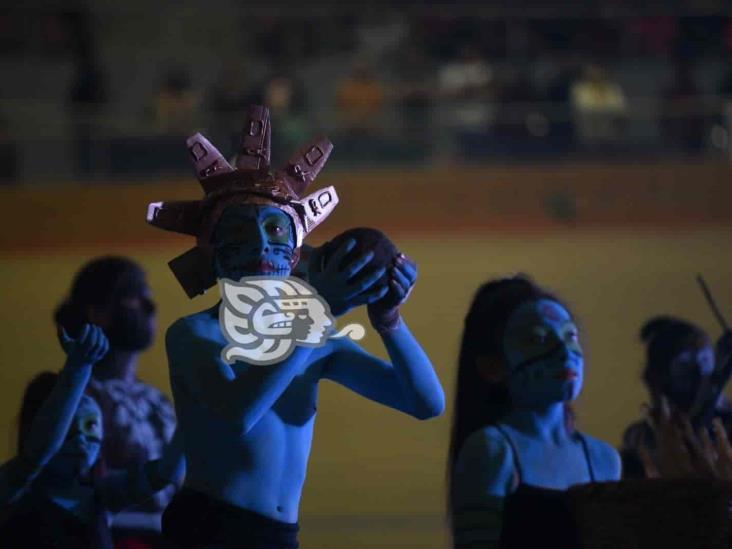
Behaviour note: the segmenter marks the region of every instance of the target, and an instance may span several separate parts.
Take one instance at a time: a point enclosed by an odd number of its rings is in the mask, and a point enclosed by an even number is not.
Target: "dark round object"
[[[356,280],[368,275],[381,267],[387,268],[387,270],[377,284],[387,283],[389,275],[388,268],[394,264],[394,260],[399,252],[395,245],[391,242],[385,234],[378,230],[371,228],[360,227],[348,230],[338,235],[325,244],[323,257],[325,266],[333,254],[350,239],[355,239],[356,245],[346,255],[338,268],[343,269],[360,256],[370,251],[374,251],[374,258],[356,275]]]

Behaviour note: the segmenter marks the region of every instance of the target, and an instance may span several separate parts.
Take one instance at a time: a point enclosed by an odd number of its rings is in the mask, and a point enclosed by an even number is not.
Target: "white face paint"
[[[694,401],[701,383],[713,373],[716,363],[714,348],[706,340],[691,342],[674,357],[669,366],[669,377],[668,396],[674,404],[687,411]]]
[[[289,276],[295,243],[294,225],[287,213],[273,206],[260,206],[249,204],[239,204],[227,208],[221,217],[214,233],[214,268],[217,278],[225,278],[236,281],[246,276]]]
[[[701,376],[707,376],[711,375],[715,367],[715,355],[714,350],[710,344],[705,346],[689,348],[685,349],[675,357],[671,365],[671,370],[672,376],[677,376],[681,377],[691,372],[697,373]]]
[[[574,400],[582,389],[584,360],[578,337],[578,330],[567,310],[555,301],[543,299],[522,304],[509,318],[504,335],[503,348],[508,370],[508,387],[514,404],[524,407],[542,407],[556,403]]]
[[[92,468],[98,459],[103,438],[103,427],[101,410],[94,399],[85,395],[80,402],[66,438],[61,448],[49,463],[49,467],[58,474],[71,474],[75,475],[84,474]]]

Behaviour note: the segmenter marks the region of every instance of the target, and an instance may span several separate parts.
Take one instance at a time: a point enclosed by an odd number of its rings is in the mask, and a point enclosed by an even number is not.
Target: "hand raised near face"
[[[324,262],[325,245],[314,249],[311,254],[308,275],[309,282],[328,303],[334,316],[341,316],[356,306],[372,303],[384,297],[389,290],[389,286],[379,283],[386,271],[386,268],[368,268],[369,264],[374,257],[374,253],[370,251],[359,255],[343,266],[343,261],[356,244],[355,239],[348,239]]]
[[[655,457],[643,443],[638,448],[647,476],[651,478],[713,478],[727,480],[732,480],[732,449],[724,426],[719,418],[712,420],[713,436],[704,426],[695,432],[687,416],[681,412],[671,410],[667,399],[663,398],[658,409],[649,412],[649,421],[655,434],[656,442]]]
[[[93,365],[103,358],[109,349],[109,341],[101,328],[92,324],[85,324],[82,328],[79,335],[76,339],[71,338],[61,325],[58,329],[58,335],[62,346],[67,355],[67,366],[74,368],[89,365]]]
[[[399,252],[389,270],[389,291],[383,298],[368,305],[368,315],[373,326],[380,332],[392,330],[398,326],[400,317],[399,308],[408,298],[417,280],[418,272],[416,263],[404,254]]]

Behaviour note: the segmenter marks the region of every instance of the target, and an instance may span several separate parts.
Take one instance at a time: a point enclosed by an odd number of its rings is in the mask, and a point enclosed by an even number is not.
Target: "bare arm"
[[[220,356],[222,346],[204,334],[203,328],[186,319],[180,319],[169,328],[165,338],[171,374],[175,383],[180,383],[206,407],[227,421],[239,422],[244,433],[249,431],[273,405],[287,388],[294,377],[303,370],[312,352],[312,348],[297,346],[289,357],[278,364],[267,366],[252,365],[239,361],[228,365]]]
[[[482,429],[470,435],[461,448],[453,468],[451,489],[452,513],[452,525],[455,549],[498,549],[503,521],[504,498],[514,489],[515,473],[510,449],[501,436],[489,429]]]
[[[67,360],[58,377],[56,385],[35,416],[25,445],[20,454],[0,468],[0,505],[10,504],[18,499],[61,447],[66,437],[77,408],[91,375],[92,365],[104,356],[108,348],[108,342],[101,329],[91,325],[86,325],[78,339],[74,341],[64,334],[62,340],[67,353]]]
[[[429,359],[404,322],[400,322],[398,328],[381,335],[391,360],[391,364],[366,352],[354,343],[347,340],[337,342],[338,350],[329,356],[323,371],[323,377],[333,380],[370,399],[409,414],[419,419],[427,419],[442,414],[445,406],[445,399],[442,387]]]
[[[368,304],[369,320],[380,335],[391,360],[390,364],[365,352],[356,345],[350,342],[339,345],[340,350],[330,356],[323,375],[348,387],[366,397],[403,411],[420,419],[425,419],[442,414],[446,405],[443,389],[430,361],[420,344],[411,333],[401,317],[399,308],[407,299],[417,279],[417,265],[404,255],[399,253],[390,269],[388,295],[384,295]]]

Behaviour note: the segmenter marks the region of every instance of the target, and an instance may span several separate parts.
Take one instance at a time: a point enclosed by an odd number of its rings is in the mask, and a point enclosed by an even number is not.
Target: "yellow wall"
[[[445,539],[442,525],[445,454],[452,406],[453,376],[462,319],[475,288],[487,278],[525,271],[564,297],[580,320],[588,361],[585,390],[577,406],[582,430],[617,444],[625,424],[636,418],[645,394],[638,378],[643,356],[637,333],[645,318],[658,313],[679,314],[698,322],[716,336],[719,332],[693,279],[698,271],[704,273],[723,308],[732,318],[732,258],[729,253],[732,227],[720,213],[715,223],[672,228],[626,226],[617,219],[599,229],[586,225],[565,226],[528,223],[494,230],[489,227],[453,228],[443,234],[421,223],[411,227],[402,217],[390,233],[400,247],[419,262],[421,278],[403,314],[424,345],[446,387],[449,406],[445,416],[428,422],[416,421],[364,400],[328,382],[323,384],[314,444],[302,508],[303,548],[442,547]],[[112,230],[95,244],[76,239],[73,247],[63,247],[48,231],[38,236],[39,248],[12,246],[13,236],[5,232],[0,250],[0,284],[2,288],[0,366],[0,459],[7,459],[14,449],[15,423],[23,387],[37,371],[58,368],[62,362],[51,321],[52,311],[67,290],[73,273],[85,261],[100,254],[123,253],[139,261],[147,271],[160,309],[158,341],[141,362],[140,377],[168,391],[167,369],[161,335],[175,318],[209,306],[216,300],[215,292],[189,302],[168,270],[165,262],[187,248],[188,240],[176,238],[141,247],[114,240]],[[79,202],[79,212],[64,219],[79,235],[100,223],[99,216],[83,216],[84,209],[95,210],[99,202]],[[364,345],[382,355],[378,339],[370,332]],[[366,319],[360,311],[340,322]],[[359,222],[347,217],[339,220],[341,226]],[[157,198],[172,198],[161,188]],[[29,208],[17,201],[16,209]]]
[[[704,272],[725,310],[732,310],[732,259],[728,253],[732,235],[731,228],[707,229],[682,233],[623,232],[619,230],[587,232],[561,231],[545,236],[475,235],[468,237],[431,238],[397,237],[397,243],[420,263],[420,279],[404,315],[428,351],[447,390],[450,406],[444,418],[422,423],[365,401],[327,382],[322,389],[313,453],[303,503],[303,547],[337,547],[346,536],[351,547],[442,547],[441,524],[445,449],[447,445],[455,360],[461,321],[475,287],[488,277],[519,271],[529,272],[567,298],[581,320],[584,343],[589,352],[587,382],[578,407],[582,429],[617,444],[624,426],[635,417],[645,395],[637,378],[643,357],[636,337],[640,324],[650,315],[662,312],[688,316],[717,334],[718,330],[695,285],[694,274]],[[78,265],[96,254],[113,251],[128,253],[146,267],[160,307],[160,333],[177,317],[208,306],[216,298],[214,294],[188,302],[164,264],[179,248],[139,251],[109,248],[78,253],[35,256],[14,255],[2,257],[3,306],[0,310],[3,342],[0,352],[0,458],[9,458],[16,416],[23,386],[37,370],[59,368],[62,359],[49,318]],[[160,336],[154,348],[143,358],[140,373],[145,380],[168,390],[166,364]],[[369,332],[365,346],[380,353],[378,340]]]

